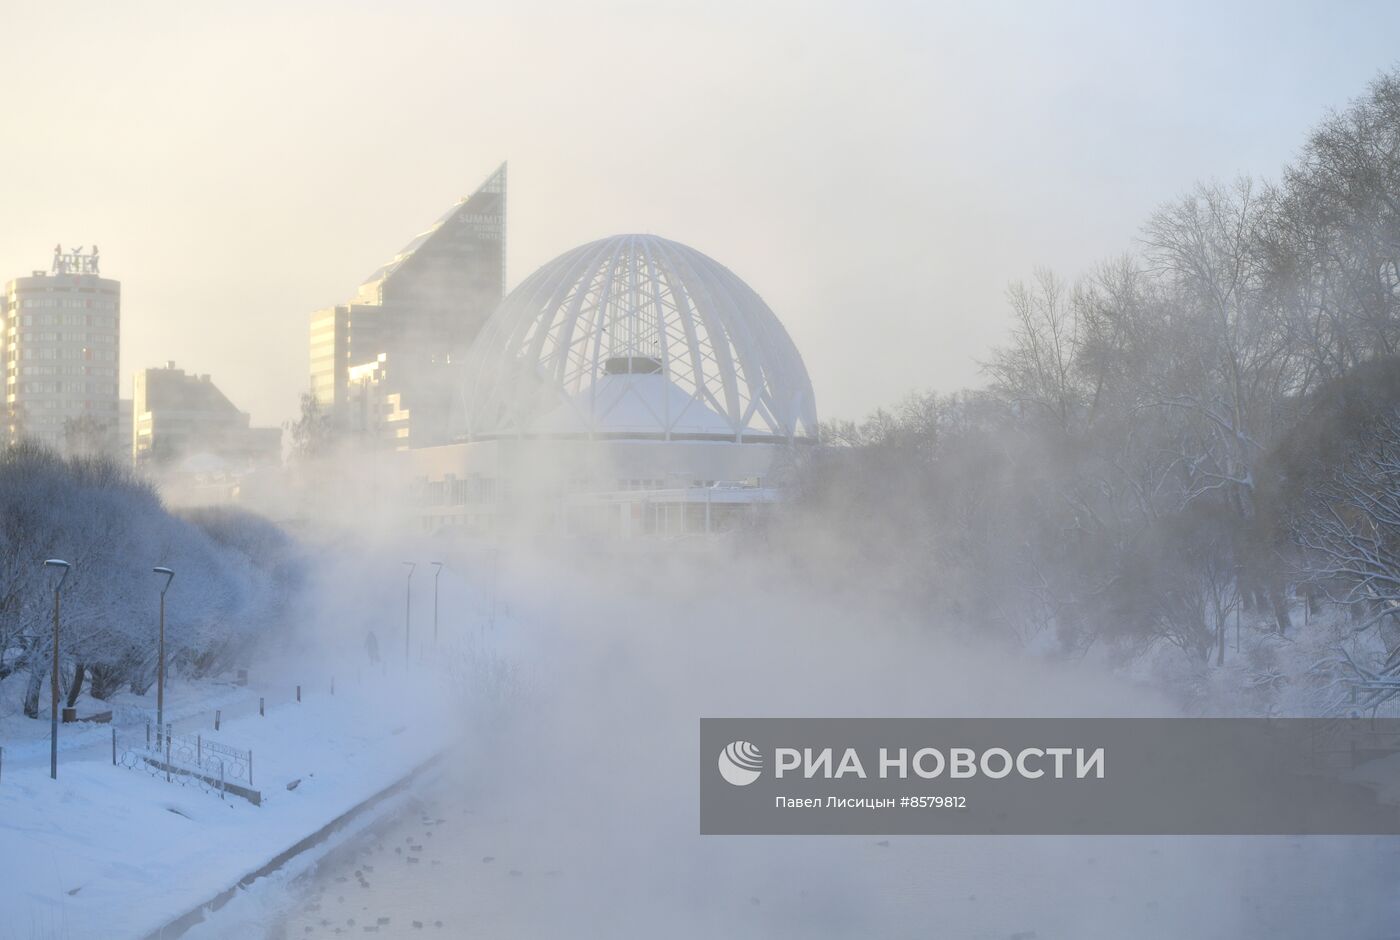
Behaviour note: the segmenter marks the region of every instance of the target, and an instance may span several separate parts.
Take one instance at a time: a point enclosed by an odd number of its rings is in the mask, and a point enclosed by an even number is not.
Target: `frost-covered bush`
[[[0,452],[0,681],[14,673],[28,675],[24,711],[35,717],[51,654],[53,594],[58,574],[42,566],[46,558],[62,558],[73,566],[62,593],[60,653],[68,701],[75,702],[88,675],[95,695],[109,695],[124,685],[142,693],[154,680],[161,575],[153,574],[153,566],[168,566],[177,573],[166,599],[166,639],[169,670],[201,675],[222,671],[238,660],[258,637],[276,625],[300,574],[293,546],[274,526],[245,512],[203,511],[182,517],[166,512],[153,488],[113,461],[100,458],[64,459],[38,445],[22,444]]]

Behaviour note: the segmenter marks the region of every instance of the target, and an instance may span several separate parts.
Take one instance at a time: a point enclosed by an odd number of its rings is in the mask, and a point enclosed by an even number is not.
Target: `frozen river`
[[[698,717],[728,715],[1153,714],[1163,709],[1151,696],[1082,667],[1045,664],[887,631],[853,630],[851,617],[805,602],[795,592],[698,595],[661,579],[601,602],[595,584],[535,594],[500,631],[501,661],[519,668],[482,672],[464,681],[495,703],[461,710],[462,743],[437,771],[419,781],[400,812],[380,828],[349,837],[311,873],[254,890],[276,896],[261,907],[257,930],[286,938],[347,936],[740,938],[935,937],[979,938],[1400,937],[1400,839],[1256,837],[703,837],[698,834]],[[246,919],[223,935],[249,936]]]
[[[931,937],[1007,938],[1110,937],[1393,937],[1400,908],[1393,891],[1400,868],[1400,840],[1349,838],[1041,838],[699,837],[692,816],[628,816],[604,805],[589,819],[569,821],[576,806],[496,805],[469,782],[449,773],[425,783],[406,809],[388,824],[352,840],[318,869],[290,886],[268,928],[269,936],[292,938],[360,935],[479,937]]]

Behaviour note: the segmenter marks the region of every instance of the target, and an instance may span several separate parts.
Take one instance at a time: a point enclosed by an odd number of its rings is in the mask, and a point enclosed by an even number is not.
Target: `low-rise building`
[[[176,470],[196,460],[201,472],[221,471],[240,472],[280,461],[282,429],[250,427],[250,415],[241,411],[213,384],[208,374],[190,374],[168,362],[165,367],[140,370],[134,376],[132,406],[131,453],[134,464]]]

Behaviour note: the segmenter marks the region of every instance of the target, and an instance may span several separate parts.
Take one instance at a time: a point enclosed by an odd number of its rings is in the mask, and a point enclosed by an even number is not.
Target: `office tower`
[[[458,399],[465,353],[504,294],[507,170],[503,163],[474,193],[464,198],[361,284],[351,302],[315,312],[310,321],[311,390],[340,433],[361,438],[371,445],[397,449],[440,443],[449,438],[449,420]]]

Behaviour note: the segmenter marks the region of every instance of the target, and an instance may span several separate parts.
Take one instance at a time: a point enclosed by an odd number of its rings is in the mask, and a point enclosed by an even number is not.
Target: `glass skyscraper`
[[[461,384],[466,351],[504,294],[505,272],[507,170],[503,163],[476,191],[459,202],[362,283],[351,302],[315,312],[310,321],[311,391],[341,433],[364,438],[368,443],[398,449],[441,443],[448,439],[449,421]]]

